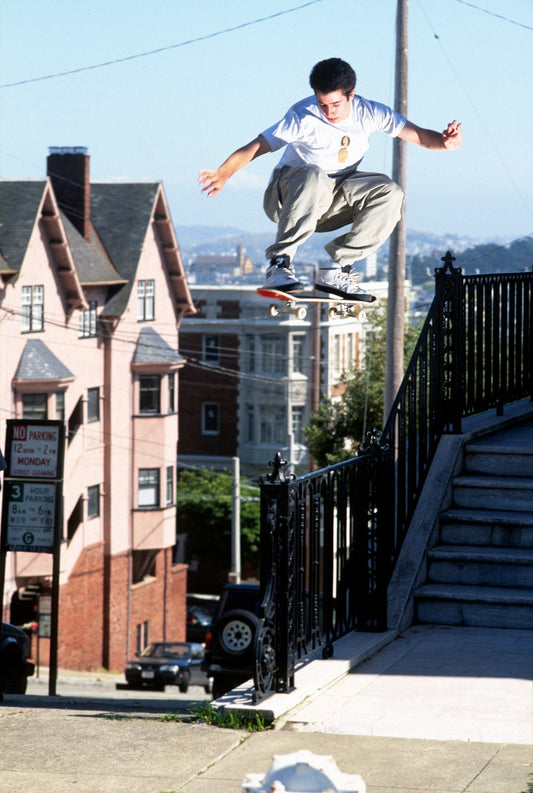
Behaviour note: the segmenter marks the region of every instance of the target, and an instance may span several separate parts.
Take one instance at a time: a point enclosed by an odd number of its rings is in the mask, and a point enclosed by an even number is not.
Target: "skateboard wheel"
[[[268,310],[269,314],[271,317],[275,317],[279,315],[279,308],[275,305],[270,305]]]
[[[360,322],[365,322],[367,318],[367,315],[365,311],[363,310],[361,310],[358,315],[357,317]]]
[[[328,316],[330,319],[334,319],[338,317],[339,313],[337,307],[333,306],[328,309]]]
[[[295,314],[296,318],[302,320],[306,318],[307,314],[307,308],[303,307],[298,307],[296,310]]]

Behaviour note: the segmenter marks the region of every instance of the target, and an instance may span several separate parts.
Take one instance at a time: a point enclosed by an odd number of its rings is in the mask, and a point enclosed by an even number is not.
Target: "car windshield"
[[[190,657],[191,653],[190,647],[188,644],[180,642],[165,642],[163,643],[151,643],[140,653],[141,657],[157,657],[161,658],[166,657],[171,657],[179,659],[186,659]]]

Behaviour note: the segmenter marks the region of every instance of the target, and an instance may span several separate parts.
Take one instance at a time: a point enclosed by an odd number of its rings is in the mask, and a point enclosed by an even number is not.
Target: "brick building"
[[[175,483],[178,434],[178,382],[184,361],[178,351],[178,334],[183,317],[194,311],[162,183],[90,183],[89,157],[85,149],[50,149],[47,166],[48,177],[41,181],[2,181],[0,189],[0,446],[5,436],[6,418],[61,419],[67,430],[64,481],[64,521],[61,532],[59,630],[58,663],[65,668],[123,668],[126,659],[151,639],[185,639],[186,566],[173,562],[176,537]],[[9,551],[7,558],[3,617],[19,625],[31,618],[32,599],[25,600],[24,593],[51,590],[51,554]]]

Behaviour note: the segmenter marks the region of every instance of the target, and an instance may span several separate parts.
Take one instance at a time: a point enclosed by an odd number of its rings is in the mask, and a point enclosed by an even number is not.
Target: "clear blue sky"
[[[91,157],[91,180],[163,180],[175,225],[229,225],[254,232],[274,228],[262,212],[262,192],[279,155],[266,155],[239,172],[216,198],[202,196],[196,182],[199,169],[217,167],[230,152],[279,119],[293,102],[309,94],[308,74],[315,61],[334,56],[349,60],[358,74],[357,93],[389,104],[393,104],[395,0],[280,0],[189,1],[102,0],[80,3],[70,0],[3,0],[0,15],[0,172],[1,178],[44,178],[48,146],[87,146]],[[414,123],[441,130],[454,117],[463,123],[464,145],[458,152],[435,153],[409,146],[407,224],[409,229],[509,240],[533,233],[532,146],[533,3],[529,0],[411,0],[409,10],[409,117]],[[392,150],[391,139],[375,134],[362,168],[390,173]],[[11,86],[7,85],[125,58],[163,48],[162,52],[76,73]],[[272,18],[225,33],[220,32],[267,16]]]

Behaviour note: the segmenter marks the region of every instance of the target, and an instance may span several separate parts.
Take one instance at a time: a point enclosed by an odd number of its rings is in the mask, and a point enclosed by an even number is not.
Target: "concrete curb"
[[[370,658],[389,644],[398,636],[398,631],[389,630],[382,633],[362,633],[354,632],[343,637],[334,643],[334,656],[324,660],[321,656],[321,649],[312,657],[296,666],[295,675],[295,688],[292,692],[273,694],[255,706],[252,699],[254,690],[252,679],[213,702],[214,709],[225,712],[251,716],[259,715],[269,724],[274,722],[277,729],[284,724],[293,710],[327,690],[351,670]]]

